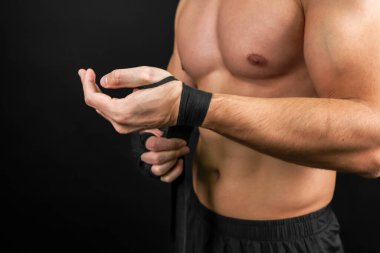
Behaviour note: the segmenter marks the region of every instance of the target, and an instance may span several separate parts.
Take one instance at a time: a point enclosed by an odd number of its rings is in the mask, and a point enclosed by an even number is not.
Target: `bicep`
[[[376,0],[338,0],[334,1],[324,0],[309,0],[309,4],[305,12],[306,17],[304,50],[306,63],[317,92],[319,96],[324,97],[332,98],[361,100],[367,102],[380,104],[380,57],[380,3]]]

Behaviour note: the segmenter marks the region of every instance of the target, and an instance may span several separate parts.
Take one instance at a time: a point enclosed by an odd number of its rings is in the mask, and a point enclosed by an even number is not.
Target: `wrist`
[[[218,116],[218,112],[222,111],[224,110],[220,110],[221,108],[222,103],[223,99],[224,99],[222,94],[213,94],[211,99],[209,109],[201,127],[206,128],[211,130],[215,128],[215,124],[217,121]]]
[[[177,120],[177,125],[183,126],[187,126],[198,127],[202,125],[207,114],[212,96],[212,93],[207,92],[193,88],[183,83],[182,85],[182,89],[179,108]]]
[[[173,100],[171,110],[170,117],[168,121],[168,126],[173,126],[177,124],[177,120],[178,118],[180,105],[182,90],[182,82],[180,81],[177,81],[173,82],[173,88],[171,89],[173,92]]]

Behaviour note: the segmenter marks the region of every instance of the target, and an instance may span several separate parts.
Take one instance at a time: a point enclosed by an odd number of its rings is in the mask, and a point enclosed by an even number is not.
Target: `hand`
[[[122,99],[118,99],[112,98],[101,92],[95,81],[95,72],[91,69],[86,70],[82,69],[78,72],[82,82],[85,99],[86,104],[94,108],[101,115],[111,123],[117,132],[124,134],[137,131],[175,125],[177,120],[182,86],[180,81],[172,81],[158,87],[151,89],[139,90]],[[116,70],[108,74],[101,79],[101,85],[106,88],[137,88],[140,86],[157,82],[171,75],[169,72],[158,68],[148,67],[137,67],[128,69]]]
[[[163,133],[159,129],[145,130],[144,132],[149,132],[154,134],[156,136],[149,137],[146,142],[146,148],[150,151],[145,153],[141,156],[141,160],[148,164],[152,164],[152,173],[160,177],[161,181],[168,183],[172,182],[179,176],[180,176],[183,170],[183,160],[178,158],[190,152],[190,148],[186,146],[186,141],[176,138],[172,138],[168,139],[162,136]]]

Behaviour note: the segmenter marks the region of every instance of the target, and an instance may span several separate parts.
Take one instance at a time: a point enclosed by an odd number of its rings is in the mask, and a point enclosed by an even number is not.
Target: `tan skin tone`
[[[171,74],[199,89],[214,93],[207,116],[200,130],[200,136],[193,167],[194,188],[200,200],[204,205],[222,215],[239,218],[261,220],[288,218],[308,213],[326,206],[331,200],[334,191],[336,171],[355,173],[376,179],[380,174],[380,106],[378,98],[380,94],[380,3],[376,0],[305,0],[255,1],[241,0],[182,0],[177,10],[175,48],[167,71],[146,67],[113,71],[100,82],[105,87],[111,88],[126,87],[135,88],[142,84],[158,81]],[[180,82],[174,81],[154,89],[135,92],[124,99],[112,99],[101,93],[95,84],[95,73],[91,70],[80,70],[87,104],[93,107],[114,125],[117,132],[124,133],[174,125],[177,118],[181,87]],[[155,164],[153,171],[169,183],[183,171],[182,164],[176,158],[187,152],[186,146],[178,140],[169,140],[162,138],[157,130],[153,130],[157,136],[149,139],[147,145],[151,151],[143,155],[143,161]]]

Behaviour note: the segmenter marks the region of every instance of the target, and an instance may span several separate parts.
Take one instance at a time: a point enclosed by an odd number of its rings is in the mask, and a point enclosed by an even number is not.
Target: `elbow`
[[[379,170],[380,167],[377,167],[370,176],[371,179],[376,179],[380,178],[380,168]]]
[[[372,152],[366,160],[367,161],[366,166],[362,171],[364,171],[364,173],[362,173],[362,176],[369,179],[375,179],[380,178],[380,148]]]
[[[376,179],[380,178],[380,173],[379,169],[375,170],[372,170],[361,175],[365,178],[370,179]]]

